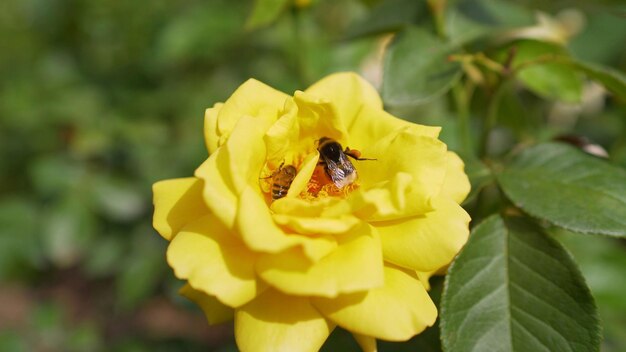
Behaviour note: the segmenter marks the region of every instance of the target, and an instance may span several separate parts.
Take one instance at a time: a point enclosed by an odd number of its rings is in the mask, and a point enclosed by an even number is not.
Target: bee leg
[[[344,151],[344,154],[356,160],[362,161],[365,160],[376,160],[378,159],[366,158],[361,158],[361,152],[357,150],[350,149],[349,147],[346,147]]]
[[[283,161],[280,165],[278,169],[276,169],[273,173],[266,177],[261,177],[258,179],[268,179],[274,177],[283,167],[285,162],[283,159]]]

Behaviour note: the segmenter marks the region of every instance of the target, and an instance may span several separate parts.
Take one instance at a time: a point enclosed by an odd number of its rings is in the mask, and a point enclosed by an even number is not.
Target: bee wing
[[[331,160],[326,160],[327,167],[329,176],[330,176],[334,184],[340,189],[352,183],[356,180],[356,171],[354,167],[351,162],[347,159],[346,155],[342,153],[339,158],[339,162],[335,162]]]

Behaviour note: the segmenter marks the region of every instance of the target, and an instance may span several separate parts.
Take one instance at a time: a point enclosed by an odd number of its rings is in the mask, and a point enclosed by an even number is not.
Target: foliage
[[[620,294],[626,286],[623,276],[626,163],[626,65],[624,7],[618,0],[557,2],[489,0],[407,1],[402,0],[280,1],[213,1],[157,2],[5,0],[0,18],[3,39],[0,61],[0,295],[16,312],[0,310],[0,350],[206,350],[206,346],[223,351],[234,349],[227,329],[206,329],[200,313],[174,300],[179,286],[162,259],[165,245],[151,230],[151,184],[157,180],[188,175],[206,156],[199,134],[204,109],[225,98],[242,82],[251,76],[291,94],[331,72],[354,69],[380,85],[387,110],[412,122],[443,126],[442,139],[463,157],[474,189],[464,205],[478,227],[447,277],[440,320],[444,351],[458,351],[450,327],[465,337],[471,325],[457,326],[463,281],[481,270],[462,264],[477,257],[537,265],[523,243],[543,251],[546,264],[539,268],[540,274],[515,277],[552,300],[560,297],[545,281],[566,280],[586,313],[572,319],[592,335],[598,328],[586,286],[592,291],[603,326],[603,350],[626,350],[626,308]],[[381,350],[439,349],[437,326],[404,345],[381,343]],[[487,288],[521,283],[500,280],[516,268],[498,267],[486,275],[482,296]],[[358,348],[337,331],[326,346],[330,350]],[[537,312],[540,338],[550,338],[551,321]],[[519,239],[516,257],[503,252],[504,242]],[[489,252],[472,249],[485,238],[493,238]],[[513,303],[533,306],[529,297],[498,308],[513,313]],[[599,350],[598,341],[590,338],[587,350]],[[513,343],[498,350],[526,350]],[[554,238],[574,253],[572,259]],[[432,290],[441,289],[441,280],[434,281]],[[472,312],[487,314],[474,304]],[[510,318],[503,323],[516,324],[521,321]],[[562,269],[566,276],[550,276]],[[555,259],[559,266],[545,268]]]

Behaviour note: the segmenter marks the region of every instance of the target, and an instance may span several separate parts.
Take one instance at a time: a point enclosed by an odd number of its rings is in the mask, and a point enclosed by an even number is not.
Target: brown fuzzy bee
[[[344,150],[339,142],[327,137],[322,137],[318,143],[318,150],[321,157],[320,164],[324,164],[324,169],[326,173],[330,178],[337,188],[341,189],[355,182],[358,176],[355,167],[347,157],[350,157],[356,160],[377,160],[375,159],[361,158],[361,153],[357,150],[353,150],[347,147]]]
[[[297,173],[297,169],[292,165],[281,165],[278,170],[277,170],[270,176],[272,179],[272,200],[276,200],[285,197]]]

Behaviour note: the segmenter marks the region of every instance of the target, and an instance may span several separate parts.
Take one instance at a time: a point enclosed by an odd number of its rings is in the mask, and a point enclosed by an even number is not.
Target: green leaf
[[[375,5],[364,18],[355,22],[349,26],[347,30],[346,39],[353,39],[389,32],[395,32],[412,23],[416,20],[417,14],[421,11],[425,11],[425,2],[419,2],[411,0],[388,0]]]
[[[535,19],[532,11],[520,5],[516,2],[495,0],[459,0],[456,7],[464,16],[480,24],[500,29],[513,27],[528,26],[534,23]]]
[[[461,65],[457,62],[449,62],[448,57],[455,47],[442,41],[425,30],[413,27],[409,27],[398,34],[389,48],[385,57],[382,94],[385,104],[393,106],[414,106],[422,104],[444,94],[457,82],[461,75]]]
[[[271,24],[271,23],[277,19],[287,4],[289,0],[256,0],[252,13],[248,19],[246,25],[246,29],[254,29]]]
[[[487,36],[500,35],[504,30],[509,30],[516,27],[532,25],[535,21],[533,12],[524,7],[517,4],[518,3],[496,0],[461,0],[455,2],[446,12],[446,33],[450,42],[460,45],[466,44]]]
[[[451,43],[462,45],[473,41],[477,39],[493,33],[494,27],[487,24],[481,23],[471,19],[455,8],[450,8],[445,15],[446,24],[445,25],[447,36]]]
[[[542,233],[540,229],[520,219],[503,219],[497,215],[489,218],[474,229],[466,246],[450,267],[444,288],[441,315],[442,340],[445,351],[561,351],[586,352],[599,350],[600,338],[599,324],[593,298],[571,256],[553,239]]]
[[[585,21],[584,30],[579,33],[570,39],[568,46],[576,58],[586,61],[608,65],[614,64],[620,62],[620,58],[623,58],[624,49],[623,45],[616,45],[616,43],[623,43],[626,36],[626,22],[623,15],[625,9],[623,0],[621,7],[616,5],[620,2],[615,1],[611,5],[608,1],[605,7],[600,11],[585,11]],[[578,8],[584,11],[584,7]]]
[[[556,225],[576,232],[608,235],[626,237],[626,171],[598,158],[586,154],[569,145],[554,143],[547,143],[534,146],[523,151],[501,172],[497,176],[498,181],[506,196],[517,206],[533,216],[547,220]]]
[[[579,102],[581,97],[583,81],[581,76],[577,72],[572,70],[567,63],[559,62],[554,59],[548,60],[553,57],[556,58],[568,58],[569,55],[563,47],[550,43],[532,40],[522,40],[515,43],[516,53],[512,63],[512,67],[519,70],[517,77],[527,88],[538,95],[547,99],[555,99],[570,102]],[[521,68],[520,65],[526,66]]]
[[[598,82],[620,99],[626,101],[626,74],[612,68],[606,67],[600,65],[573,60],[569,62],[574,68],[586,74],[589,78]]]

